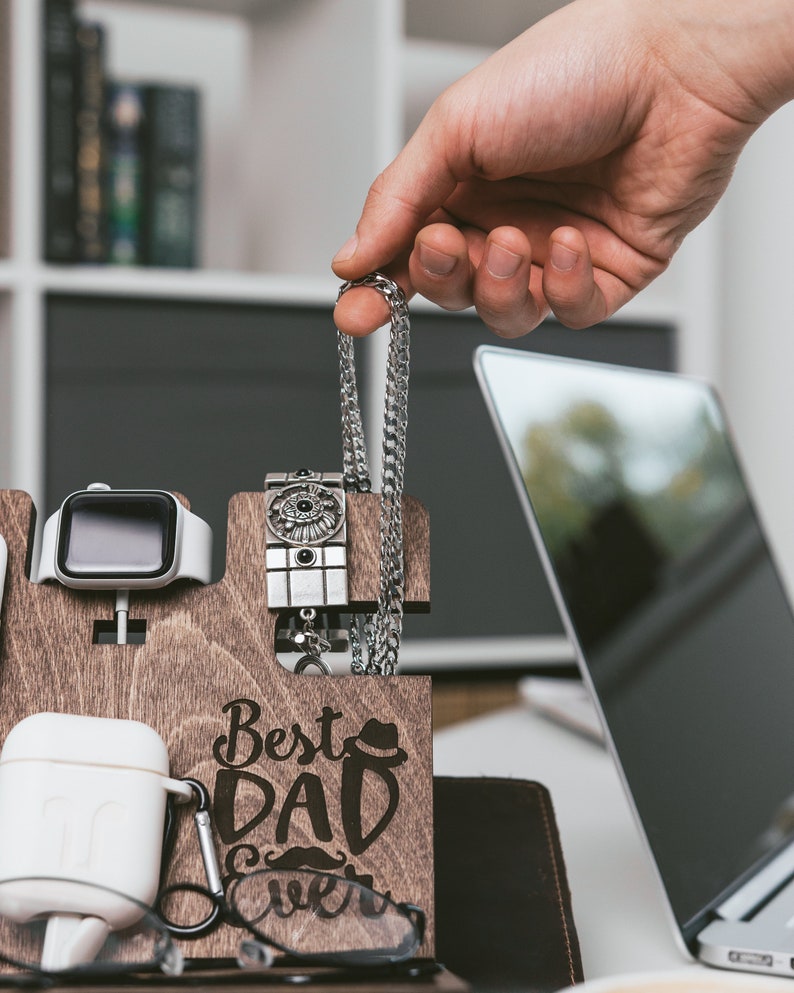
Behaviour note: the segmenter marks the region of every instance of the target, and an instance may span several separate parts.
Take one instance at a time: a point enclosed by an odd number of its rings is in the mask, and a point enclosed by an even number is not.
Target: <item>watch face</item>
[[[280,540],[288,544],[301,545],[318,544],[329,539],[339,531],[344,522],[342,497],[324,485],[312,482],[291,483],[279,489],[271,491],[268,504],[268,523],[271,530]]]
[[[156,579],[166,574],[174,564],[176,540],[177,507],[175,499],[166,493],[118,491],[76,493],[66,500],[61,510],[57,557],[58,568],[65,576],[76,579]]]

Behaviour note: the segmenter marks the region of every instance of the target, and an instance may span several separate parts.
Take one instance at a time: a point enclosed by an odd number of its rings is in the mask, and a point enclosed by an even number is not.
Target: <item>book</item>
[[[44,256],[48,261],[191,267],[198,265],[200,161],[200,93],[196,86],[165,83],[110,81],[105,72],[105,33],[103,25],[80,20],[74,0],[44,0]]]
[[[76,257],[79,262],[99,263],[105,261],[105,252],[103,172],[104,146],[102,138],[102,118],[104,111],[105,70],[104,65],[104,30],[101,24],[78,22],[76,29],[77,76],[75,172],[76,176]]]
[[[73,262],[76,256],[75,141],[76,104],[75,81],[76,45],[76,18],[73,0],[43,0],[44,81],[44,134],[43,191],[44,207],[43,255],[48,262]]]
[[[145,126],[143,147],[144,181],[142,232],[143,260],[148,265],[174,267],[195,267],[198,261],[198,235],[200,142],[200,96],[197,87],[153,84],[145,87],[144,106]]]
[[[103,134],[105,146],[106,177],[105,186],[105,219],[107,246],[106,255],[107,261],[114,264],[133,265],[142,263],[143,163],[142,151],[144,110],[144,88],[136,83],[109,82],[107,86]]]

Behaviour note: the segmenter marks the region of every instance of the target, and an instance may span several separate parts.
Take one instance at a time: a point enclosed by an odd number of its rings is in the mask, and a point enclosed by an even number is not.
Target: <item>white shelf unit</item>
[[[345,0],[344,5],[299,1],[292,3],[162,3],[89,0],[79,6],[81,14],[101,20],[108,27],[109,71],[118,77],[190,81],[201,87],[204,105],[203,256],[206,268],[188,271],[45,265],[41,260],[41,0],[4,0],[9,30],[4,42],[11,75],[7,170],[0,183],[11,209],[8,256],[0,261],[0,485],[28,490],[38,504],[43,494],[44,325],[46,298],[50,292],[250,302],[329,302],[329,317],[337,284],[330,274],[329,260],[354,223],[370,180],[398,148],[401,126],[397,64],[402,8],[397,0]]]

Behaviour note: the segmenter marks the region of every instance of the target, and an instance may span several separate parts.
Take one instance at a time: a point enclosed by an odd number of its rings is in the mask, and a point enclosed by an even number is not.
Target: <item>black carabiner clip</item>
[[[197,808],[193,818],[206,878],[206,886],[196,883],[180,883],[161,887],[154,908],[172,936],[188,940],[195,940],[208,934],[220,923],[224,910],[225,900],[218,862],[213,840],[209,807],[210,803],[208,790],[199,780],[184,777],[181,781],[190,786],[197,800]],[[171,895],[180,892],[194,892],[210,900],[211,910],[207,916],[194,924],[179,924],[170,920],[163,910],[163,903]],[[169,855],[173,847],[174,820],[173,807],[169,803],[164,842],[164,855]],[[166,860],[164,856],[164,873]]]

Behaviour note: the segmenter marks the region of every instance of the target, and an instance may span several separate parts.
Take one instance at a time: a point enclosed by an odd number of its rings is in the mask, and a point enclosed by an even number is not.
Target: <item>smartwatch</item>
[[[265,480],[267,600],[269,608],[343,606],[348,602],[346,539],[346,502],[342,473],[321,473],[306,468],[289,473],[268,473]]]
[[[186,510],[172,494],[159,490],[113,489],[102,483],[94,483],[66,498],[58,511],[48,519],[43,529],[37,581],[56,580],[68,587],[79,589],[139,589],[163,587],[178,579],[190,579],[206,584],[210,582],[212,533],[210,526],[199,517]]]

